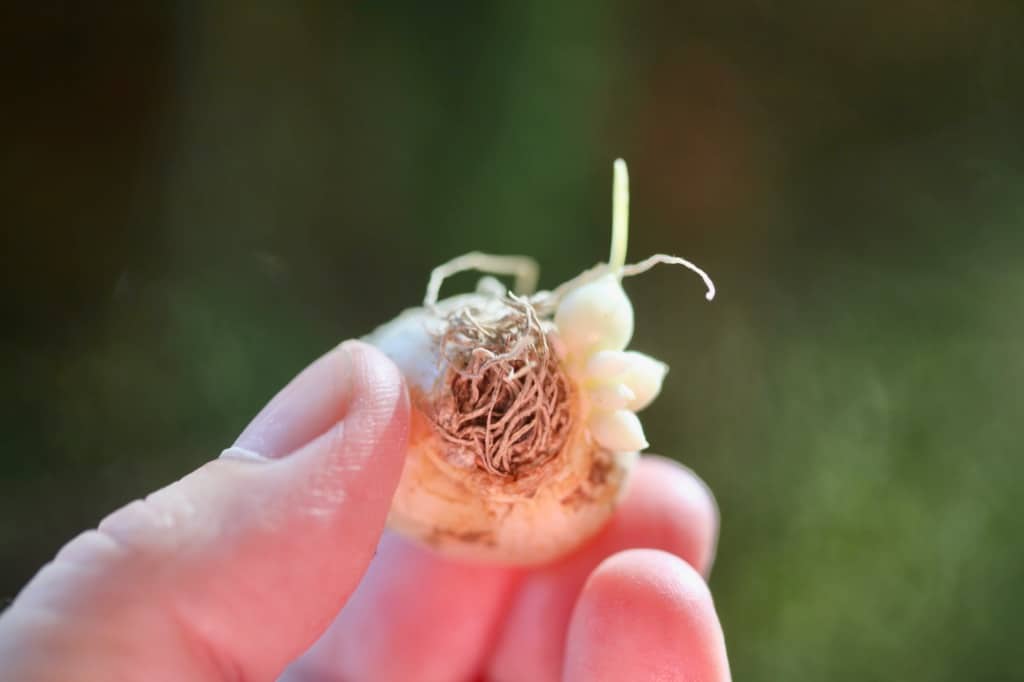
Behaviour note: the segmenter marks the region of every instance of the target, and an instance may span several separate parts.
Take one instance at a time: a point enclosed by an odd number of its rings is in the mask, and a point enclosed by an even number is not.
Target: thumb
[[[121,509],[64,547],[22,592],[0,620],[0,659],[13,679],[166,680],[272,679],[325,629],[355,587],[374,552],[402,466],[408,435],[408,398],[398,369],[379,352],[359,342],[348,342],[315,362],[282,390],[224,454],[183,479]]]

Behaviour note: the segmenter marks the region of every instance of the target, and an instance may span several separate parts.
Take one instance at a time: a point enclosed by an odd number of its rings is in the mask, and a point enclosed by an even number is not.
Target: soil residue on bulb
[[[476,304],[462,306],[447,316],[440,340],[441,359],[448,364],[440,386],[435,392],[433,417],[436,428],[452,449],[452,461],[471,461],[491,474],[504,477],[516,477],[549,461],[560,452],[573,427],[573,389],[548,338],[550,323],[542,321],[529,301],[511,294],[503,297],[489,297]]]
[[[439,528],[435,527],[425,538],[426,542],[434,546],[438,546],[453,540],[457,542],[468,544],[476,544],[491,547],[496,546],[496,540],[492,531],[484,530],[469,530],[459,531]]]

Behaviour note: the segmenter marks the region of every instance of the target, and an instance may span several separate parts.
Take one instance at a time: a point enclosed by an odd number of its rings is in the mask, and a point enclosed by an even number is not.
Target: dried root
[[[571,385],[548,341],[545,326],[528,300],[511,294],[502,298],[489,299],[489,306],[466,306],[449,315],[440,344],[443,359],[449,365],[444,380],[446,384],[435,407],[434,422],[442,437],[463,455],[471,456],[478,466],[495,475],[513,477],[543,464],[559,453],[572,428]]]

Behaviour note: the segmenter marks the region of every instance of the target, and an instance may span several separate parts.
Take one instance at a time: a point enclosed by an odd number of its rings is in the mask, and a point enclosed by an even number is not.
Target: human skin
[[[476,680],[677,680],[718,682],[730,678],[722,632],[704,578],[710,569],[717,535],[718,512],[705,486],[689,471],[666,459],[646,457],[639,463],[621,506],[607,527],[582,549],[552,565],[530,570],[452,562],[384,531],[385,518],[400,474],[409,429],[409,400],[400,374],[391,362],[365,343],[347,342],[314,362],[271,400],[228,451],[188,476],[119,510],[69,543],[41,570],[0,617],[0,655],[6,679],[24,681],[224,681],[229,680],[458,682]]]

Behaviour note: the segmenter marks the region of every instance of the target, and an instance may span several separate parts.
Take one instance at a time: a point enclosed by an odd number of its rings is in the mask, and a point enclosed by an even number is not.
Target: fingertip
[[[658,531],[664,535],[664,542],[657,547],[675,548],[674,553],[688,561],[705,579],[710,575],[716,553],[720,521],[719,508],[710,487],[692,470],[674,460],[659,455],[645,455],[639,464],[627,494],[628,500],[623,506],[625,512],[640,514],[646,523],[657,525]]]
[[[393,361],[376,348],[362,341],[353,340],[342,343],[340,348],[349,358],[347,370],[351,372],[352,387],[350,394],[358,403],[349,409],[362,409],[366,414],[371,432],[367,434],[375,442],[380,442],[384,445],[403,450],[408,442],[410,403],[406,383],[400,371]]]
[[[346,494],[363,502],[383,505],[382,513],[386,513],[399,478],[408,444],[410,423],[410,405],[406,384],[396,365],[376,348],[360,341],[347,341],[338,348],[347,356],[348,405],[343,420],[337,424],[337,437],[331,440],[327,461],[314,464],[315,469],[326,470],[327,477],[318,476],[318,480],[331,485],[331,478],[344,477]],[[309,448],[317,458],[323,454],[320,448]]]
[[[276,393],[244,429],[235,442],[224,454],[231,456],[257,456],[271,459],[285,456],[323,433],[343,417],[348,406],[351,386],[351,356],[340,346],[326,353],[305,368],[286,385]]]
[[[639,549],[619,553],[602,562],[587,581],[574,610],[570,624],[564,671],[565,679],[590,681],[634,679],[725,681],[730,677],[723,637],[711,596],[702,578],[685,562],[667,552]]]
[[[638,610],[646,610],[653,615],[666,616],[681,608],[686,611],[693,605],[702,609],[713,609],[711,594],[704,580],[691,566],[670,553],[652,549],[630,549],[613,555],[601,562],[584,584],[580,599],[586,599],[592,602],[588,607],[608,607],[620,604],[634,604]]]
[[[302,371],[287,385],[276,394],[243,431],[231,448],[225,451],[227,456],[277,458],[287,456],[328,431],[352,410],[354,401],[359,401],[365,409],[369,399],[380,424],[389,423],[390,416],[407,420],[408,402],[403,378],[394,363],[375,348],[361,341],[349,339],[322,356]]]

